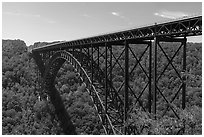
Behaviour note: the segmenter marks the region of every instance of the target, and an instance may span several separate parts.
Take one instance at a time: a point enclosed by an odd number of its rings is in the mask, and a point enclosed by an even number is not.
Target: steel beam
[[[100,67],[100,46],[98,46],[97,49],[97,59],[98,71],[98,78],[100,75],[99,69]]]
[[[186,42],[187,40],[185,36],[184,39],[185,41],[183,43],[183,70],[182,70],[184,74],[183,73],[182,80],[183,78],[182,92],[182,109],[185,109],[186,103],[185,105],[186,101]]]
[[[80,46],[80,60],[79,60],[82,67],[83,60],[82,62],[82,46]]]
[[[109,94],[108,81],[108,46],[106,42],[105,44],[105,115],[108,115],[108,98]],[[106,118],[105,121],[104,121],[107,129],[108,124],[107,126],[107,123],[108,121],[107,120]]]
[[[154,67],[153,74],[153,109],[154,119],[156,119],[156,108],[157,94],[157,47],[158,41],[156,36],[154,39],[154,44],[153,48],[154,50],[153,55],[154,53],[153,57],[154,55],[154,66],[153,69]]]
[[[93,64],[93,44],[91,44],[91,57],[90,55],[91,59],[91,81],[93,85],[93,76],[94,72],[92,71],[94,71]]]
[[[112,65],[112,45],[109,46],[110,57],[109,60],[110,58],[109,64],[110,62],[109,67],[110,65],[109,72],[109,76],[110,74],[109,78],[110,84],[109,82],[110,87],[112,87],[113,86],[112,83],[112,68],[113,70]],[[110,93],[111,91],[112,88],[110,88]]]
[[[129,108],[128,100],[129,102],[128,94],[129,96],[128,92],[129,88],[128,90],[129,86],[129,45],[127,41],[124,42],[125,50],[125,85],[124,100],[124,134],[127,134],[127,127],[125,126],[127,121],[127,117]]]
[[[187,18],[186,18],[169,22],[161,23],[156,26],[154,25],[147,26],[139,28],[136,28],[128,30],[101,35],[92,37],[65,42],[60,42],[40,47],[33,47],[35,48],[28,51],[32,52],[32,50],[37,51],[48,50],[52,50],[56,48],[59,49],[59,47],[63,49],[70,48],[70,47],[79,48],[78,46],[82,45],[97,44],[102,44],[107,42],[116,43],[114,42],[119,42],[125,40],[130,40],[137,39],[146,40],[144,39],[150,40],[154,39],[155,36],[160,37],[174,37],[193,36],[202,35],[202,17],[201,15],[193,17]],[[156,32],[155,28],[158,28]]]
[[[148,101],[148,105],[149,113],[151,113],[151,107],[152,103],[151,100],[152,92],[151,94],[152,88],[152,45],[151,40],[149,44],[148,43],[149,47],[149,90]]]
[[[184,38],[176,38],[168,37],[164,37],[158,38],[157,36],[157,40],[159,40],[159,42],[181,42],[185,41]]]
[[[42,78],[45,70],[45,66],[43,61],[43,57],[41,56],[39,52],[32,52],[33,57],[38,67],[41,74],[41,76]]]

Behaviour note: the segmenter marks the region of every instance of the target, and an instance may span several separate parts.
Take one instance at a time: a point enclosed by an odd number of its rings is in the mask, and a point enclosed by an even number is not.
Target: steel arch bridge
[[[163,23],[112,33],[81,39],[70,41],[60,42],[39,47],[29,47],[29,51],[32,55],[39,69],[39,76],[42,80],[42,86],[49,91],[51,88],[55,88],[54,83],[57,74],[62,65],[66,62],[70,63],[73,66],[80,77],[81,81],[86,84],[86,90],[90,95],[106,134],[136,134],[136,128],[126,126],[126,123],[130,117],[129,113],[133,112],[133,108],[136,106],[142,110],[154,115],[154,119],[160,118],[171,111],[175,117],[180,118],[173,106],[175,100],[177,99],[181,102],[179,107],[184,109],[186,105],[186,50],[186,45],[187,37],[192,36],[202,35],[202,16],[194,16]],[[171,74],[178,80],[176,92],[170,97],[166,96],[164,89],[161,86],[161,78],[165,76],[165,72],[171,67],[173,71]],[[168,55],[165,51],[165,47],[162,43],[178,43],[171,55]],[[159,111],[158,103],[163,103],[166,108],[164,111]],[[175,58],[180,60],[180,65],[174,65]],[[166,62],[163,66],[158,61],[165,58]],[[158,52],[162,52],[163,56],[158,57]],[[120,76],[120,82],[117,82],[117,76]],[[163,102],[158,102],[158,98],[162,98]],[[142,82],[138,84],[139,78],[143,79]],[[140,52],[135,51],[139,49],[134,48],[139,46]],[[50,93],[47,93],[51,96],[54,96]],[[173,81],[170,79],[169,83]]]

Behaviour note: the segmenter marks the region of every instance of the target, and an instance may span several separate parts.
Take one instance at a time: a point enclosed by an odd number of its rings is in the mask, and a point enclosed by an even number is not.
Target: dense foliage
[[[27,52],[27,48],[24,42],[20,40],[3,40],[2,43],[2,86],[2,133],[5,134],[57,134],[61,133],[61,129],[59,128],[59,124],[53,113],[53,109],[51,105],[47,102],[43,101],[38,101],[38,98],[36,88],[36,82],[37,84],[36,78],[35,67],[33,59],[29,56]]]
[[[49,99],[39,99],[39,94],[43,91],[39,88],[35,63],[31,56],[27,52],[27,48],[24,42],[20,40],[3,40],[2,43],[2,133],[7,135],[12,134],[66,134],[55,112],[55,109]],[[173,115],[171,111],[167,111],[167,115],[158,120],[154,120],[149,114],[140,110],[137,105],[133,109],[135,113],[131,113],[131,118],[126,124],[137,128],[138,130],[136,134],[176,134],[177,129],[185,126],[185,130],[184,134],[202,134],[202,92],[201,88],[202,80],[201,76],[202,72],[201,49],[201,43],[187,43],[187,99],[187,106],[185,110],[180,109],[181,101],[180,103],[179,98],[174,101],[175,107],[181,119],[177,119],[171,115]],[[57,75],[55,87],[59,92],[66,110],[70,117],[70,119],[75,127],[76,134],[104,134],[104,131],[98,117],[92,101],[89,95],[85,90],[85,86],[78,81],[80,81],[78,76],[71,65],[65,63],[59,71]],[[176,75],[176,73],[170,65],[161,78],[158,83],[160,89],[164,90],[164,95],[171,98],[173,94],[177,90],[178,86],[181,82]],[[132,73],[130,76],[130,87],[138,94],[144,86],[147,79],[141,69],[137,68]],[[116,66],[113,70],[113,83],[116,88],[119,88],[124,76],[120,67],[116,65]],[[172,56],[176,49],[175,46],[165,44],[164,49],[168,55]],[[164,56],[160,50],[158,54],[159,69],[164,67],[162,65],[167,64],[167,60],[160,57]],[[146,54],[140,63],[144,66],[148,66],[148,57]],[[134,51],[137,55],[141,55],[143,49],[136,45]],[[161,96],[157,97],[161,105],[157,107],[162,110],[164,106],[163,100]],[[181,61],[180,56],[177,56],[173,63],[176,67]],[[130,56],[130,68],[133,68],[134,62],[135,61],[132,54]],[[119,56],[121,49],[115,49],[115,57]],[[145,101],[147,94],[146,90],[142,97]],[[33,44],[41,46],[48,43],[37,43]],[[124,57],[119,58],[119,62],[124,62]],[[123,89],[120,92],[122,95]],[[159,70],[160,73],[163,70]],[[149,106],[143,106],[146,108]]]

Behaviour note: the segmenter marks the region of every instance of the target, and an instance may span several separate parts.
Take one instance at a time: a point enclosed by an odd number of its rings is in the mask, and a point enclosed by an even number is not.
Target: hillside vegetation
[[[75,127],[74,131],[64,131],[62,126],[55,112],[55,109],[49,99],[39,99],[42,90],[39,88],[36,70],[37,67],[34,61],[27,51],[26,44],[20,40],[3,40],[2,43],[2,134],[7,135],[22,134],[26,135],[30,134],[34,135],[69,134],[105,134],[90,97],[88,93],[84,92],[84,87],[79,84],[79,79],[71,65],[65,63],[57,75],[55,87],[59,92],[66,110],[70,117],[70,120]],[[138,130],[137,134],[176,134],[175,129],[186,126],[184,134],[202,134],[202,77],[202,60],[201,56],[202,52],[202,43],[187,43],[187,86],[186,109],[182,110],[178,107],[181,103],[178,98],[174,103],[178,113],[181,119],[172,118],[172,113],[168,112],[166,116],[156,121],[150,118],[149,114],[140,110],[136,105],[134,109],[137,113],[130,114],[132,118],[128,122],[127,124],[137,128]],[[179,80],[175,75],[172,67],[170,66],[158,83],[160,88],[163,89],[166,96],[172,96],[178,86]],[[140,69],[136,69],[130,77],[130,84],[135,92],[140,91],[147,79],[143,75]],[[113,71],[115,88],[123,81],[123,75],[118,65]],[[174,46],[170,46],[166,44],[165,46],[165,50],[169,56],[172,56],[172,52],[175,52]],[[162,58],[163,54],[159,50],[158,55],[160,68],[168,61]],[[173,63],[176,66],[182,61],[178,56]],[[141,50],[136,45],[134,51],[140,54]],[[157,107],[163,111],[164,104],[160,103],[161,104]],[[141,64],[149,65],[144,62],[149,58],[145,57]],[[121,53],[120,49],[116,49],[115,54]],[[35,45],[43,45],[48,43],[35,43]],[[158,98],[158,102],[163,101],[162,97]],[[121,57],[120,61],[124,61],[124,57]],[[135,64],[131,64],[130,68]],[[160,73],[163,70],[159,70]]]

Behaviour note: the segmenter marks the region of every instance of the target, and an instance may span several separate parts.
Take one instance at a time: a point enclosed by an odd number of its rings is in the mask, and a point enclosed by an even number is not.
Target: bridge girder
[[[44,46],[40,47],[34,47],[34,50],[38,51],[47,50],[51,50],[56,49],[56,47],[60,48],[73,47],[77,47],[86,45],[108,43],[108,42],[112,43],[116,43],[120,41],[137,39],[138,40],[154,40],[154,37],[182,37],[202,35],[202,16],[194,16],[196,17],[184,18],[177,20],[169,21],[171,22],[156,23],[153,25],[136,28],[134,28],[127,30],[106,34],[101,35],[87,38],[81,39],[65,42],[61,42]]]

